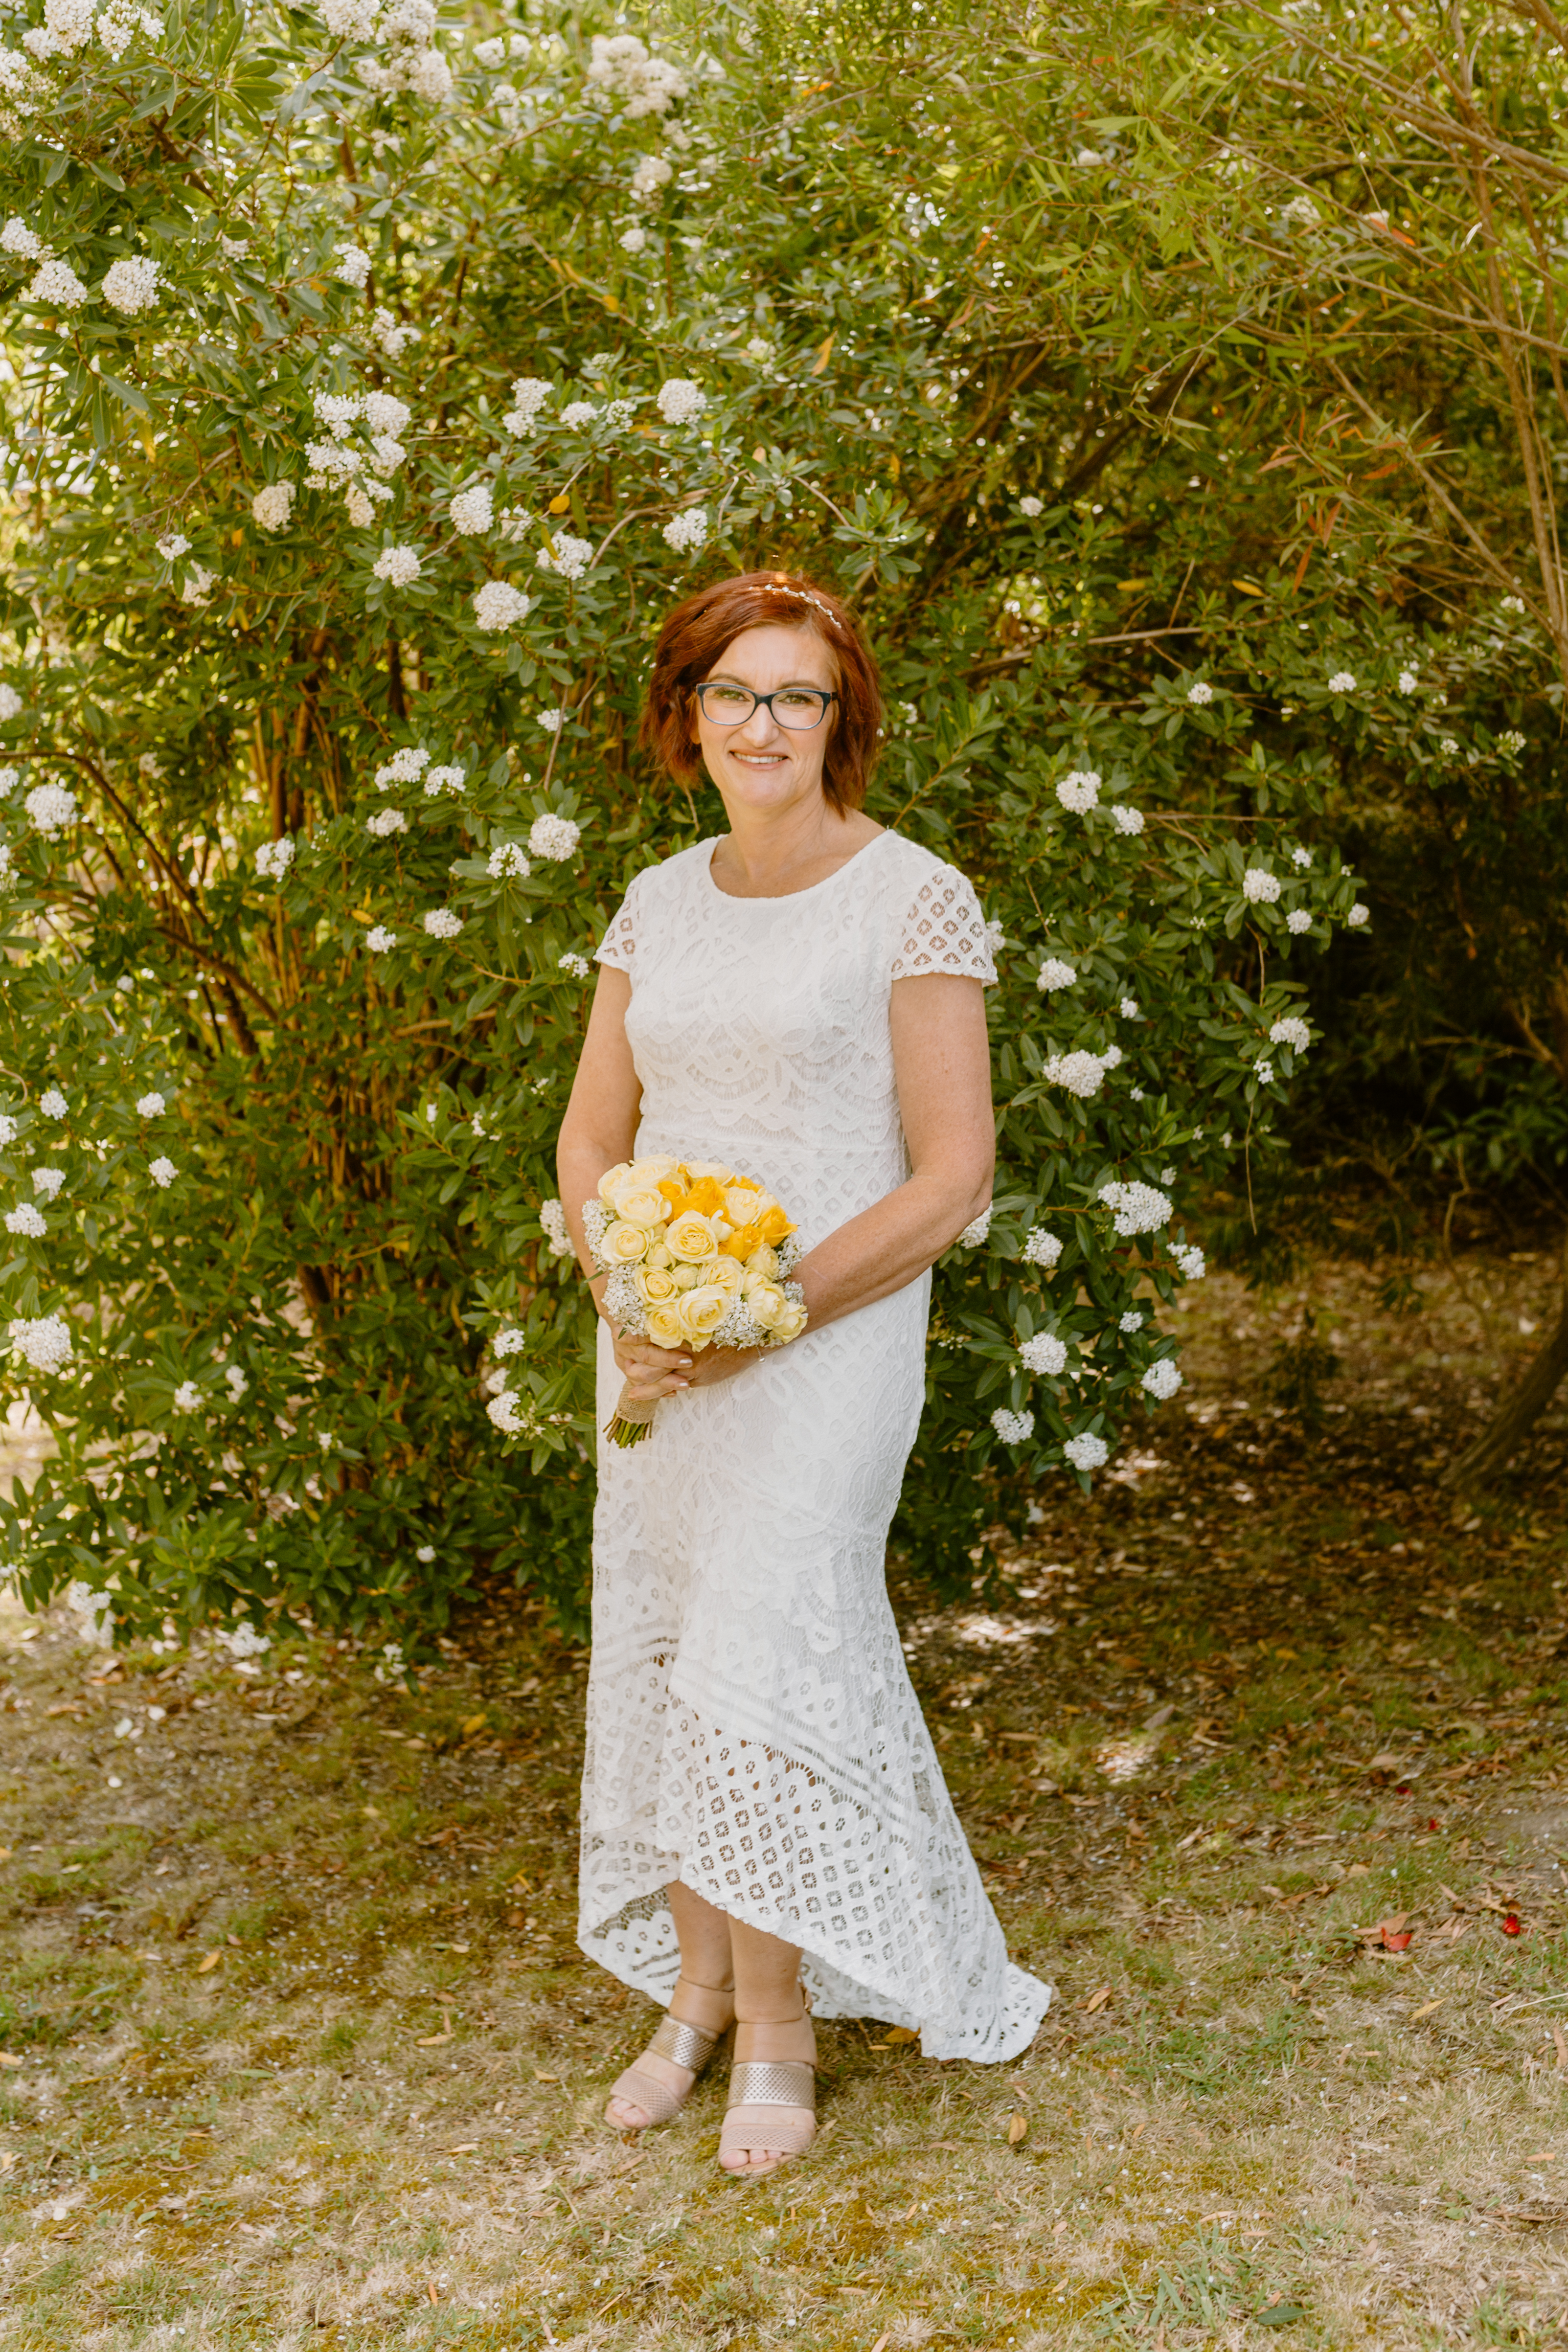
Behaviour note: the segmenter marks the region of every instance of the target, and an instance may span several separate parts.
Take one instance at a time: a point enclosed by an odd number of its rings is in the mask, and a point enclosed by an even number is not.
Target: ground
[[[819,2143],[771,2182],[737,2187],[715,2172],[722,2067],[673,2127],[623,2140],[598,2120],[608,2084],[655,2020],[574,1948],[574,1828],[584,1659],[517,1600],[477,1607],[414,1692],[374,1673],[377,1655],[305,1635],[245,1659],[210,1643],[95,1652],[68,1615],[0,1614],[0,2352],[300,2352],[300,2347],[790,2347],[895,2352],[956,2341],[1006,2347],[1310,2346],[1568,2345],[1568,1982],[1562,1946],[1568,1839],[1568,1620],[1559,1423],[1494,1498],[1458,1518],[1433,1475],[1550,1310],[1550,1261],[1523,1255],[1427,1269],[1320,1268],[1306,1290],[1260,1303],[1221,1277],[1194,1295],[1186,1384],[1087,1501],[1058,1480],[994,1590],[945,1611],[891,1566],[913,1674],[1016,1957],[1058,1989],[1035,2047],[1008,2067],[934,2064],[872,2021],[823,2026]],[[1309,1307],[1339,1372],[1279,1360]]]

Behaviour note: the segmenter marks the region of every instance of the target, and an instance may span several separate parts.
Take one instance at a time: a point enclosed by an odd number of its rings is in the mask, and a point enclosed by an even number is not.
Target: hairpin
[[[770,582],[768,585],[770,593],[782,593],[801,599],[825,613],[830,619],[837,621],[838,616],[821,599],[807,592],[783,582]]]

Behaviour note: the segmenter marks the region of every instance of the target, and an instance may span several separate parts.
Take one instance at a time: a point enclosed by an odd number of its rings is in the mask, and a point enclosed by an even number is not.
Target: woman
[[[676,2114],[720,2036],[735,2023],[734,2066],[719,2161],[757,2177],[811,2143],[814,2043],[801,1974],[818,2016],[868,2015],[920,2030],[925,2055],[1004,2062],[1030,2043],[1050,1992],[1009,1962],[910,1683],[883,1580],[887,1535],[922,1404],[930,1265],[990,1200],[994,1143],[983,986],[994,979],[984,919],[963,876],[859,810],[880,729],[878,677],[850,616],[830,591],[776,573],[749,573],[700,591],[668,616],[656,649],[642,740],[678,781],[707,767],[731,827],[636,877],[598,953],[602,972],[558,1152],[562,1196],[585,1272],[581,1209],[607,1169],[642,1153],[720,1160],[775,1192],[800,1227],[807,1331],[772,1352],[666,1350],[599,1326],[599,1415],[607,1420],[624,1386],[658,1404],[652,1436],[631,1450],[601,1445],[582,1847],[580,1943],[622,1980],[668,2002],[667,2018],[605,2109],[618,2128],[639,2129]]]

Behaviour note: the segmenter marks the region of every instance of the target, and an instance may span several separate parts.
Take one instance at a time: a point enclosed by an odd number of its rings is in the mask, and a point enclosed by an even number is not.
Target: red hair
[[[878,669],[847,608],[833,591],[781,572],[755,572],[726,579],[697,592],[668,613],[658,635],[639,731],[639,742],[668,774],[688,783],[700,772],[700,752],[690,733],[693,694],[736,636],[755,626],[782,625],[810,628],[833,658],[838,698],[826,721],[830,730],[822,771],[824,796],[840,815],[862,803],[878,751],[882,706]]]

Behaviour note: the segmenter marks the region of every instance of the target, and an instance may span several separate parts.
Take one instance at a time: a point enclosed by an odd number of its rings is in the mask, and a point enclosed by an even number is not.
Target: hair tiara
[[[782,581],[774,580],[767,583],[767,593],[779,593],[796,598],[812,605],[822,612],[831,620],[837,622],[840,618],[821,598],[806,591]]]

